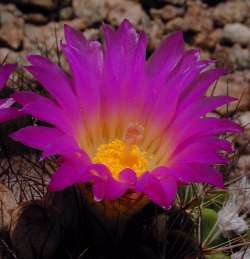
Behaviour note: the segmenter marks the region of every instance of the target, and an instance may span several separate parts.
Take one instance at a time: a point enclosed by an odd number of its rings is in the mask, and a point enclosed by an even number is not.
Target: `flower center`
[[[95,155],[92,161],[95,163],[99,163],[103,164],[108,167],[112,174],[113,178],[118,178],[121,171],[126,168],[129,168],[135,171],[138,177],[139,176],[148,169],[148,162],[145,157],[145,153],[141,151],[139,147],[134,144],[130,146],[128,151],[127,143],[118,139],[116,139],[111,142],[107,144],[103,144],[99,146]]]
[[[103,164],[108,167],[111,172],[113,177],[117,179],[119,178],[119,174],[123,169],[128,168],[132,169],[135,173],[139,176],[149,169],[149,163],[146,157],[146,152],[144,152],[139,148],[138,143],[142,140],[143,136],[143,130],[144,130],[142,126],[137,124],[130,124],[127,129],[124,135],[124,140],[116,139],[111,142],[106,144],[102,144],[98,147],[95,155],[92,160],[93,163],[99,163]]]

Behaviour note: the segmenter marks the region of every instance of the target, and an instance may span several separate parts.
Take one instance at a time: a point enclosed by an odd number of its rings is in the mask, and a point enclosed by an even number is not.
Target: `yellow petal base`
[[[149,163],[146,157],[146,153],[140,150],[137,144],[128,144],[127,142],[117,139],[116,139],[111,142],[107,144],[101,144],[98,148],[96,153],[92,160],[93,163],[99,163],[103,164],[108,167],[112,174],[115,179],[119,179],[119,174],[123,169],[128,168],[132,169],[136,174],[138,176],[142,175],[146,171],[149,169]]]

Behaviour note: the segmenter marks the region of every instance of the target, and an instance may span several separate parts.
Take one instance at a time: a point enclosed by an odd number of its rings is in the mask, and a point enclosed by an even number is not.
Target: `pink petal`
[[[64,32],[67,45],[68,45],[77,50],[82,50],[87,48],[88,43],[83,34],[81,31],[78,31],[69,26],[70,25],[65,24],[64,27]]]
[[[198,145],[203,144],[209,148],[210,149],[212,149],[213,148],[216,153],[219,151],[223,150],[228,152],[232,152],[232,146],[230,142],[226,140],[220,139],[216,137],[208,136],[195,136],[193,137],[182,141],[181,143],[177,144],[176,143],[176,148],[174,147],[171,149],[175,152],[173,152],[173,156],[178,156],[179,152],[180,153],[187,148],[192,147],[198,144]]]
[[[224,68],[217,68],[215,69],[206,71],[201,74],[197,79],[186,91],[186,95],[181,105],[180,110],[191,103],[205,95],[206,92],[210,85],[217,80],[222,76],[226,74],[226,72]]]
[[[63,136],[63,132],[55,128],[51,128],[40,126],[30,126],[23,128],[11,134],[10,136],[13,140],[18,141],[30,147],[35,148],[40,150],[44,150],[48,145],[56,139],[57,139]]]
[[[176,116],[175,121],[175,122],[170,126],[174,128],[177,124],[179,128],[182,128],[186,123],[188,121],[192,120],[197,119],[209,112],[210,112],[221,106],[229,103],[236,100],[235,98],[227,96],[214,96],[212,97],[205,97],[201,98],[193,103],[190,103],[189,106],[185,107],[181,113],[178,113],[179,116]]]
[[[190,164],[190,166],[193,170],[197,172],[196,175],[196,182],[201,183],[207,183],[216,187],[220,188],[224,188],[223,174],[214,168],[210,167],[204,167],[204,165],[198,164]]]
[[[38,119],[49,123],[57,127],[66,132],[68,132],[72,130],[72,126],[70,122],[68,117],[63,114],[63,111],[51,101],[43,96],[43,99],[40,99],[27,104],[22,108],[22,111],[33,116],[34,117]]]
[[[48,187],[49,191],[60,191],[68,187],[80,182],[81,173],[83,173],[79,168],[74,168],[74,166],[70,163],[68,162],[66,162],[62,164],[56,172],[52,175],[50,183]],[[82,168],[82,170],[83,172],[84,168]]]
[[[199,66],[195,66],[184,73],[182,69],[179,71],[174,71],[172,77],[170,76],[166,84],[163,85],[161,91],[159,91],[158,96],[154,101],[152,97],[153,96],[149,96],[149,102],[146,101],[147,106],[151,109],[150,115],[146,109],[145,116],[149,122],[151,122],[152,126],[153,126],[152,130],[160,130],[159,127],[166,128],[172,120],[176,113],[177,108],[182,94],[184,89],[190,84],[203,68]],[[152,121],[156,121],[153,124]]]
[[[137,177],[135,173],[132,169],[124,169],[124,170],[120,172],[119,177],[119,181],[125,184],[130,188],[134,188],[136,184],[137,180]]]
[[[16,101],[12,98],[3,98],[5,99],[0,99],[0,109],[3,109],[10,108],[15,102]]]
[[[175,139],[176,143],[186,141],[186,140],[194,137],[205,136],[217,135],[222,134],[227,132],[240,133],[241,133],[243,129],[239,125],[234,122],[229,120],[230,119],[209,118],[204,118],[200,119],[201,118],[198,119],[193,121],[193,123],[190,123],[183,125],[183,127],[176,132],[176,130],[174,130]]]
[[[15,108],[3,108],[5,109],[0,109],[0,122],[5,122],[9,120],[11,120],[24,115],[24,113],[20,111]]]
[[[93,187],[93,193],[96,200],[97,201],[104,200],[102,199],[109,200],[113,200],[118,198],[124,194],[127,190],[128,188],[127,184],[114,180],[111,175],[110,172],[107,167],[101,164],[94,164],[90,166],[88,170],[90,171],[92,175]]]
[[[105,46],[104,51],[104,56],[103,79],[102,85],[103,93],[102,99],[105,100],[103,112],[105,117],[108,117],[111,122],[111,128],[116,128],[119,123],[128,124],[127,119],[132,119],[138,116],[143,106],[143,99],[141,95],[145,92],[146,85],[144,84],[145,76],[145,61],[147,38],[144,33],[137,33],[128,20],[125,20],[115,32],[109,25],[104,24],[103,26]],[[120,119],[120,114],[123,114],[123,120]],[[134,109],[134,107],[138,107],[138,109]]]
[[[8,79],[10,75],[14,70],[16,68],[16,64],[7,64],[5,65],[0,65],[0,89],[2,89],[5,85],[5,84]]]
[[[214,168],[213,167],[202,164],[196,163],[191,163],[183,164],[185,163],[180,163],[172,167],[173,173],[179,180],[185,183],[200,183],[213,185],[219,188],[223,188],[224,186],[223,179],[223,175]]]
[[[241,126],[234,122],[229,120],[229,119],[208,118],[204,118],[202,121],[204,125],[205,124],[210,127],[205,130],[207,131],[203,130],[203,134],[221,134],[227,132],[240,133],[244,130],[243,129]]]
[[[138,180],[137,189],[138,192],[141,192],[148,196],[152,201],[156,203],[160,206],[164,208],[168,208],[171,206],[175,199],[177,190],[177,181],[175,177],[170,173],[169,169],[163,167],[159,167],[150,173],[146,173],[141,176]]]
[[[51,141],[43,150],[43,158],[45,158],[54,155],[61,155],[65,156],[68,154],[75,152],[81,152],[81,150],[78,144],[74,138],[70,136],[64,135],[63,136],[59,136],[59,137],[52,140]]]
[[[73,77],[73,86],[76,92],[77,97],[79,100],[79,104],[84,107],[83,111],[85,111],[84,115],[88,118],[88,117],[93,115],[98,116],[99,111],[100,107],[100,71],[98,71],[99,67],[103,65],[97,63],[102,63],[102,57],[100,53],[100,47],[90,47],[83,52],[79,53],[76,49],[66,45],[62,45],[62,48],[70,66]]]
[[[90,180],[90,176],[88,173],[87,169],[89,165],[89,159],[86,155],[85,153],[75,153],[70,155],[64,160],[62,164],[58,169],[52,176],[51,181],[48,187],[49,191],[60,191],[64,189],[77,183],[82,183],[84,178],[85,182]]]
[[[34,92],[28,91],[20,91],[12,94],[11,97],[19,104],[23,106],[34,101],[45,101],[46,99],[46,98]]]
[[[208,143],[202,142],[201,143],[197,142],[187,146],[186,148],[178,152],[174,152],[171,157],[170,159],[171,163],[193,163],[193,162],[212,165],[215,164],[228,164],[228,160],[220,155],[218,146],[213,145],[209,145],[209,141]]]
[[[60,105],[63,108],[67,107],[67,111],[69,111],[72,113],[77,113],[78,110],[77,107],[76,99],[73,93],[70,80],[66,75],[57,65],[52,63],[51,61],[46,58],[42,57],[38,55],[29,55],[28,59],[32,65],[26,68],[48,91],[51,95]]]
[[[184,45],[183,36],[181,32],[176,32],[167,37],[156,50],[150,58],[148,62],[148,73],[150,77],[154,80],[160,77],[164,77],[166,78],[169,74],[179,62],[183,54],[184,50]]]

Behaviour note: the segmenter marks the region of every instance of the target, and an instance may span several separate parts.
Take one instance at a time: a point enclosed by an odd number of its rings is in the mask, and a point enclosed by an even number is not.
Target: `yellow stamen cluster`
[[[99,163],[103,164],[108,167],[112,174],[114,178],[118,179],[120,173],[123,169],[128,168],[134,170],[138,177],[144,173],[144,172],[148,170],[149,164],[145,156],[145,152],[141,151],[137,144],[129,144],[125,141],[116,139],[111,142],[107,144],[103,144],[99,146],[95,155],[92,160],[93,163]]]

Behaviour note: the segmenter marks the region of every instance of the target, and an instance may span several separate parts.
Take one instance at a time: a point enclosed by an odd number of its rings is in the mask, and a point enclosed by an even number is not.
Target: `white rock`
[[[92,1],[86,0],[73,0],[73,2],[72,3],[75,14],[79,17],[84,18],[89,25],[96,22],[101,21],[106,18],[108,11],[106,4],[106,1],[102,0],[90,0]]]
[[[237,43],[246,45],[249,44],[250,44],[250,29],[246,26],[242,24],[238,23],[234,23],[232,24],[227,24],[224,29],[222,36],[224,39],[228,40],[233,43]]]
[[[244,247],[243,249],[242,249],[239,251],[231,255],[231,259],[250,259],[250,248],[245,249]]]
[[[233,209],[229,207],[224,207],[218,214],[218,226],[220,230],[224,237],[230,237],[230,235],[232,232],[237,234],[241,234],[247,231],[248,230],[248,226],[244,219],[241,216],[240,218],[236,207]]]

